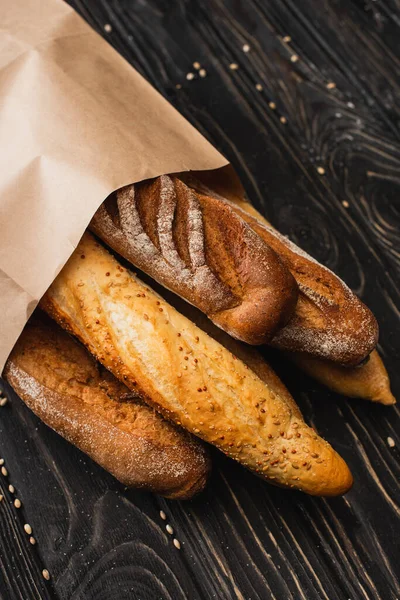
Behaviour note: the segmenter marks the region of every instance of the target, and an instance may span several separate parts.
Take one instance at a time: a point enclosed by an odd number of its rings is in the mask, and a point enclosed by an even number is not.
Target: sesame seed
[[[248,53],[250,50],[250,45],[248,44],[244,44],[242,48],[243,52]]]
[[[236,63],[231,63],[229,66],[230,69],[233,70],[237,70],[239,69],[239,65]]]
[[[193,67],[197,70],[199,70],[201,66],[201,64],[197,61],[196,60],[193,64]]]
[[[6,397],[2,397],[0,400],[0,407],[2,407],[6,405],[8,401],[8,398]]]
[[[108,33],[110,33],[112,30],[112,26],[108,23],[107,22],[104,26],[104,30]]]
[[[32,533],[32,529],[30,525],[29,524],[25,524],[24,527],[24,531],[29,535],[33,534]]]
[[[336,88],[336,84],[333,82],[328,82],[326,86],[328,90],[329,89],[333,89]]]
[[[175,87],[177,88],[175,89],[179,89],[178,90],[182,88],[182,85],[178,83]]]
[[[286,124],[287,120],[283,115],[281,118],[280,116],[280,121],[282,124]]]
[[[21,507],[22,503],[21,502],[17,497],[14,501],[14,505],[17,509]]]
[[[160,516],[162,520],[166,520],[167,518],[166,513],[162,510],[160,510]]]
[[[199,75],[201,78],[205,78],[207,75],[207,71],[203,68],[199,70]]]
[[[387,439],[388,446],[391,448],[395,447],[395,441],[389,436]]]
[[[3,458],[0,458],[0,466],[5,464],[3,463],[5,462]]]
[[[173,542],[174,545],[178,550],[181,549],[181,545],[179,541],[175,538],[174,537]]]
[[[49,579],[50,581],[50,574],[48,570],[47,569],[43,569],[42,571],[42,575],[44,579],[48,581]]]
[[[186,74],[186,79],[190,81],[194,79],[195,77],[195,75],[191,72],[190,72]]]
[[[298,61],[299,59],[298,55],[292,55],[290,58],[291,62],[293,62],[294,63]]]
[[[354,109],[355,107],[354,103],[350,102],[348,102],[347,105],[348,107]]]
[[[348,206],[350,206],[348,201],[344,200],[342,202],[343,207],[348,208],[350,207]]]
[[[291,41],[291,36],[287,36],[289,35],[283,37],[283,42],[288,43]]]
[[[36,540],[32,535],[29,539],[29,542],[33,545],[37,544],[36,543]]]
[[[276,104],[275,103],[271,101],[270,103],[269,101],[269,107],[273,110],[277,109],[276,108]]]
[[[324,175],[325,174],[325,170],[322,166],[318,166],[317,168],[317,172],[321,175]]]
[[[11,483],[8,487],[9,492],[13,494],[15,491],[15,489],[13,485]]]
[[[171,536],[174,532],[174,531],[171,525],[169,524],[167,524],[166,526],[166,530]]]
[[[4,477],[5,477],[9,474],[8,473],[7,469],[3,466],[1,469],[1,472]]]
[[[255,86],[257,90],[257,91],[261,91],[263,90],[263,86],[259,83],[258,82]]]

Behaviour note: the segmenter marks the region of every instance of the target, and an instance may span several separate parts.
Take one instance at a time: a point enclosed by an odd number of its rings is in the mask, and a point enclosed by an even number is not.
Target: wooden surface
[[[252,200],[280,230],[343,277],[377,315],[381,329],[380,347],[392,379],[394,392],[400,398],[399,274],[400,176],[400,0],[224,0],[74,0],[80,13],[234,163]],[[125,490],[114,479],[38,421],[14,394],[0,412],[0,453],[10,474],[0,477],[0,493],[6,496],[0,506],[0,596],[3,600],[52,598],[67,600],[300,599],[400,599],[399,562],[400,468],[399,410],[338,397],[279,361],[278,368],[307,417],[348,461],[356,480],[353,490],[343,498],[324,500],[270,487],[215,451],[213,476],[206,492],[190,503],[168,502],[153,495]],[[175,549],[158,511],[164,510],[183,547]],[[196,60],[207,70],[207,77],[185,80]],[[30,523],[38,545],[31,546],[22,525]],[[52,573],[49,583],[40,574],[44,567]],[[11,504],[16,496],[23,502],[19,510]],[[387,443],[388,435],[397,443],[393,449]],[[13,495],[6,489],[9,482],[16,487]],[[241,47],[250,44],[247,54]]]

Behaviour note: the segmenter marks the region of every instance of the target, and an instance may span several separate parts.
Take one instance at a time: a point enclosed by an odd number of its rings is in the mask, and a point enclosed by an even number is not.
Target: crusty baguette
[[[91,221],[90,228],[108,245],[126,259],[159,282],[202,310],[215,323],[233,336],[250,344],[261,344],[269,340],[277,330],[285,324],[293,313],[297,299],[297,286],[292,276],[279,258],[227,203],[219,199],[196,193],[175,176],[164,175],[151,180],[128,186],[111,195],[101,206]]]
[[[302,352],[348,366],[354,366],[363,361],[375,347],[378,339],[378,325],[372,313],[338,276],[310,256],[274,229],[261,214],[242,197],[232,194],[226,199],[238,215],[242,217],[261,238],[277,253],[293,275],[299,287],[299,295],[295,313],[287,325],[277,332],[270,344],[284,350]],[[215,190],[215,178],[212,183],[215,192],[198,180],[185,177],[198,192],[219,197],[218,190]]]
[[[91,235],[86,233],[72,256],[41,301],[41,306],[63,326],[78,337],[102,363],[132,390],[137,390],[165,416],[212,444],[274,484],[296,488],[315,495],[336,495],[346,492],[352,484],[352,477],[346,464],[330,445],[305,424],[300,415],[276,388],[263,381],[241,361],[168,304],[116,261]]]
[[[286,353],[287,357],[291,360],[301,369],[309,375],[339,394],[356,398],[360,398],[387,405],[392,405],[397,402],[391,391],[389,378],[385,367],[377,351],[374,350],[365,364],[351,368],[342,367],[334,363],[299,353]]]
[[[170,498],[188,499],[204,487],[211,466],[207,451],[197,439],[165,420],[142,401],[103,367],[76,341],[47,317],[36,315],[25,327],[5,366],[4,376],[24,402],[48,425],[90,456],[125,485],[150,490]]]

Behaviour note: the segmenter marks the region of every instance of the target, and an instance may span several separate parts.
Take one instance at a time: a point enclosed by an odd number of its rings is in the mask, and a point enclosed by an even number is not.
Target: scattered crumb
[[[326,86],[328,90],[329,89],[333,89],[336,88],[336,84],[333,82],[328,82]]]
[[[179,541],[175,538],[174,537],[173,542],[174,546],[178,549],[181,549],[181,545]]]
[[[355,107],[354,103],[350,102],[348,102],[347,105],[348,107],[354,109],[352,108],[356,108]]]
[[[176,89],[181,89],[182,87],[182,85],[178,83],[178,84],[175,85]]]
[[[203,78],[206,77],[207,73],[207,71],[203,68],[202,67],[199,71],[200,78],[201,77]]]
[[[325,173],[325,169],[323,167],[319,166],[318,168],[317,166],[317,171],[320,175],[324,175]]]
[[[50,574],[48,570],[47,569],[43,569],[42,571],[42,575],[44,579],[48,581],[49,579],[50,581]]]
[[[298,61],[299,59],[298,55],[292,55],[290,58],[291,62],[293,62],[294,63]]]
[[[283,116],[281,118],[280,116],[280,121],[282,124],[286,124],[287,123],[287,119]]]
[[[195,76],[192,72],[188,72],[186,75],[186,79],[190,81],[191,80],[193,80]]]
[[[167,518],[166,513],[162,510],[160,510],[160,516],[162,520],[166,520]]]
[[[348,208],[350,207],[348,206],[350,206],[348,201],[344,200],[342,202],[343,207]]]
[[[231,63],[229,66],[230,69],[233,70],[237,70],[239,69],[239,65],[236,63]]]
[[[255,86],[258,91],[262,91],[263,89],[262,85],[259,83],[258,82]]]
[[[250,51],[250,47],[249,44],[244,44],[242,48],[243,52],[247,53]]]
[[[201,68],[201,64],[197,61],[196,60],[193,64],[193,67],[197,70],[199,70]]]
[[[395,447],[395,442],[392,437],[389,436],[387,439],[388,446],[391,448]]]
[[[269,101],[269,107],[273,110],[277,109],[276,108],[276,104],[275,103],[271,101],[270,103]]]
[[[110,33],[112,30],[112,26],[108,23],[104,25],[104,30],[108,33]]]
[[[283,42],[287,43],[291,42],[291,36],[288,35],[283,37]]]

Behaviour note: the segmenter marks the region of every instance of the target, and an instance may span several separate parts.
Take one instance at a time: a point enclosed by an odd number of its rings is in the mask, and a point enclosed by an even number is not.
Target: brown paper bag
[[[228,162],[119,55],[66,4],[60,0],[0,0],[0,218],[1,232],[0,255],[0,312],[1,318],[0,355],[0,373],[15,342],[38,301],[70,256],[92,216],[102,201],[114,190],[127,184],[163,174],[191,170],[205,170],[223,167]]]

